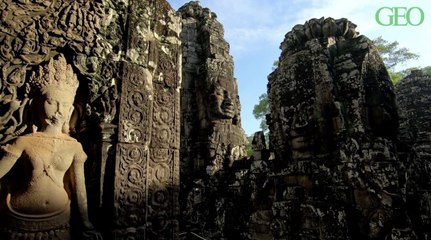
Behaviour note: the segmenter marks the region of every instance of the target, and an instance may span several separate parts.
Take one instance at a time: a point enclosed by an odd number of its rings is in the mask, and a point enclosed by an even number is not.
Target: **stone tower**
[[[182,162],[187,170],[192,172],[207,171],[211,174],[223,169],[223,164],[229,164],[245,156],[244,149],[246,140],[244,132],[241,127],[240,106],[237,83],[233,75],[234,66],[232,57],[229,53],[229,45],[224,39],[224,32],[223,27],[217,20],[217,16],[207,8],[201,7],[198,2],[190,2],[178,10],[182,17],[183,29],[181,34],[183,51],[183,61],[182,104]]]
[[[416,233],[420,239],[425,239],[431,236],[430,228],[431,224],[431,178],[430,174],[431,166],[431,113],[429,107],[431,103],[431,75],[423,74],[420,70],[416,70],[406,77],[395,86],[399,106],[400,120],[400,147],[399,145],[400,157],[403,159],[406,166],[407,182],[406,190],[407,196],[407,205],[409,216],[412,220],[412,224]]]
[[[269,75],[268,93],[272,114],[268,117],[271,146],[276,156],[276,165],[279,173],[273,177],[277,195],[273,206],[275,222],[274,229],[287,229],[274,235],[276,239],[292,238],[323,239],[382,239],[404,229],[407,223],[398,220],[401,213],[404,185],[399,176],[403,166],[399,160],[395,145],[398,129],[398,116],[393,87],[385,67],[376,49],[368,38],[358,35],[355,29],[356,25],[346,19],[321,18],[308,20],[304,25],[297,25],[288,33],[281,45],[282,51],[277,69]]]
[[[215,239],[223,237],[225,222],[227,184],[225,180],[225,173],[235,162],[245,158],[245,148],[246,140],[244,132],[241,126],[240,106],[237,83],[234,77],[234,66],[232,57],[229,52],[229,45],[224,38],[224,30],[216,15],[207,8],[203,8],[196,0],[184,5],[178,10],[182,18],[182,31],[181,35],[183,54],[183,76],[181,98],[181,167],[182,191],[181,196],[184,224],[191,226],[192,230],[208,238]]]

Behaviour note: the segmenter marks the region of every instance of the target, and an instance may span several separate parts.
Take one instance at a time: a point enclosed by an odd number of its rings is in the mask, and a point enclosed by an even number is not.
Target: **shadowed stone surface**
[[[224,173],[234,162],[245,157],[245,148],[246,140],[244,132],[241,127],[240,106],[237,83],[233,75],[234,66],[232,57],[229,53],[229,45],[224,39],[224,31],[222,26],[217,20],[217,16],[207,8],[201,7],[198,2],[190,2],[178,10],[182,17],[183,26],[181,35],[183,51],[183,77],[181,99],[182,122],[181,137],[181,159],[182,181],[184,189],[182,198],[184,221],[202,235],[211,239],[223,237],[224,232],[227,202],[226,197],[226,185]]]
[[[182,102],[182,162],[185,170],[192,173],[205,171],[211,175],[222,169],[224,164],[232,164],[232,162],[245,156],[244,150],[245,138],[244,132],[241,127],[240,110],[237,82],[233,75],[234,66],[232,56],[229,55],[229,45],[224,39],[224,32],[223,27],[217,20],[217,16],[207,8],[201,7],[198,2],[190,2],[178,10],[182,17],[183,29],[181,34],[183,51],[183,77],[181,98]]]
[[[272,113],[268,116],[270,148],[276,158],[271,158],[263,132],[256,133],[252,143],[254,155],[246,159],[244,151],[246,140],[241,124],[239,96],[228,44],[224,39],[223,28],[214,13],[193,1],[185,5],[176,14],[165,0],[28,1],[6,0],[0,3],[0,142],[5,150],[10,150],[10,145],[32,135],[31,125],[39,121],[39,111],[32,110],[43,98],[35,94],[30,76],[51,59],[63,55],[80,82],[70,119],[61,125],[70,132],[70,147],[81,146],[79,161],[86,155],[85,171],[89,218],[106,239],[179,239],[179,171],[181,162],[181,227],[210,239],[304,239],[401,240],[430,238],[431,217],[430,144],[430,76],[414,72],[396,87],[400,109],[398,116],[393,87],[382,61],[370,40],[356,32],[356,26],[346,19],[312,19],[288,32],[281,46],[282,51],[277,69],[269,76],[268,92]],[[88,221],[82,213],[83,204],[68,195],[71,200],[71,222],[67,211],[57,233],[35,227],[43,233],[26,235],[24,239],[48,238],[72,227],[72,234],[81,234]],[[20,184],[22,179],[35,179],[32,175],[18,176],[8,173],[1,180],[0,194],[2,206],[8,203],[6,183]],[[55,123],[58,116],[52,116],[51,103],[45,105],[48,122]],[[51,181],[51,168],[44,164],[42,178]],[[17,152],[2,153],[2,167]],[[85,232],[83,239],[99,239],[96,232]],[[14,207],[28,207],[13,200]],[[34,146],[48,142],[44,137]],[[27,154],[27,159],[35,159],[36,154]],[[31,204],[31,211],[38,210],[37,205]]]
[[[0,49],[1,83],[0,142],[4,144],[30,131],[31,113],[27,108],[35,99],[28,84],[30,73],[53,57],[61,53],[72,66],[80,82],[70,123],[70,133],[81,143],[88,158],[85,166],[90,218],[107,239],[178,239],[178,215],[180,128],[180,102],[181,62],[180,19],[165,0],[123,1],[97,0],[93,1],[21,1],[5,0],[0,3]]]
[[[404,171],[395,146],[398,127],[398,117],[393,88],[385,67],[376,49],[370,40],[357,34],[355,30],[356,25],[345,19],[310,19],[303,25],[297,25],[289,32],[281,45],[282,52],[279,61],[279,67],[269,76],[268,92],[271,108],[269,123],[271,146],[275,152],[277,168],[272,177],[276,194],[272,208],[275,220],[272,227],[275,239],[384,239],[401,231],[408,231],[408,221],[403,213],[404,179],[400,178],[400,173]]]
[[[400,116],[400,157],[406,162],[407,185],[406,189],[407,193],[407,204],[409,212],[415,231],[420,239],[428,239],[431,235],[430,229],[431,225],[431,114],[430,110],[431,102],[431,76],[423,74],[421,71],[414,71],[395,86],[396,90]]]

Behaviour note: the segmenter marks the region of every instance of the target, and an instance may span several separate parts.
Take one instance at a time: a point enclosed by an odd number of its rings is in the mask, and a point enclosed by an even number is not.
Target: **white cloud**
[[[357,29],[360,33],[366,35],[372,39],[380,35],[391,41],[399,40],[400,44],[413,48],[417,47],[417,43],[426,44],[426,42],[418,41],[424,38],[431,39],[431,31],[428,30],[431,26],[431,2],[428,0],[363,0],[359,1],[353,0],[347,0],[343,1],[335,0],[272,0],[268,1],[256,0],[201,0],[201,5],[209,8],[218,15],[219,21],[224,25],[225,31],[225,36],[231,46],[232,54],[238,58],[247,53],[263,48],[277,49],[285,34],[296,24],[302,24],[311,18],[329,17],[338,18],[347,18],[358,26]],[[375,14],[378,9],[384,6],[394,7],[397,6],[411,7],[416,6],[422,8],[426,14],[425,18],[426,22],[420,27],[383,27],[377,24],[375,18]],[[173,5],[178,6],[185,4],[188,0],[170,0]],[[425,44],[419,49],[424,51]]]
[[[358,26],[356,30],[372,39],[382,35],[384,39],[391,41],[398,41],[402,47],[406,47],[421,55],[420,60],[412,61],[407,65],[401,67],[422,66],[431,66],[431,53],[429,43],[431,36],[431,0],[346,0],[342,1],[338,0],[201,0],[201,5],[210,9],[217,14],[219,20],[224,26],[226,39],[231,47],[231,53],[234,57],[240,93],[243,107],[242,117],[248,121],[243,121],[243,126],[248,134],[258,129],[259,122],[255,120],[251,113],[254,104],[258,103],[258,97],[266,88],[266,79],[272,63],[279,55],[279,45],[283,40],[285,35],[295,24],[303,24],[311,18],[329,17],[336,18],[347,18]],[[422,8],[425,13],[425,21],[420,27],[385,27],[378,25],[375,19],[375,13],[382,6],[395,7],[411,7],[416,6]],[[189,0],[167,0],[177,6],[185,4]],[[257,99],[253,103],[252,99]]]
[[[367,31],[372,28],[376,24],[374,18],[375,11],[379,8],[380,4],[379,1],[373,0],[350,1],[328,0],[324,1],[314,0],[313,1],[312,7],[305,7],[301,10],[297,20],[301,23],[313,17],[318,18],[323,16],[326,17],[331,17],[336,19],[341,18],[347,18],[358,26],[358,30]]]

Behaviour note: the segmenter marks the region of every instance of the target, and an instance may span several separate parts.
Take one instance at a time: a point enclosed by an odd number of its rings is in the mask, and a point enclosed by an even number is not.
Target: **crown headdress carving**
[[[63,54],[60,54],[57,59],[52,58],[48,63],[44,65],[39,67],[38,71],[33,72],[30,78],[30,83],[35,87],[40,90],[41,93],[45,93],[49,89],[61,89],[66,90],[69,92],[76,92],[79,82],[76,75],[73,71],[72,66],[68,64]]]

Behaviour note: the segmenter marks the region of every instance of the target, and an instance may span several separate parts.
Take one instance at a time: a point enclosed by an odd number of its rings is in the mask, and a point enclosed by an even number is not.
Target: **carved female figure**
[[[13,168],[18,177],[8,182],[6,189],[1,189],[4,193],[1,202],[0,213],[1,239],[70,239],[69,223],[70,219],[70,203],[72,198],[76,198],[78,209],[84,228],[89,230],[93,228],[88,218],[86,192],[84,176],[84,162],[87,157],[80,143],[68,135],[70,117],[73,110],[73,102],[79,82],[71,67],[61,54],[57,60],[51,59],[47,65],[39,68],[38,72],[33,74],[30,81],[36,89],[40,91],[41,97],[34,100],[36,105],[40,107],[39,111],[40,119],[38,124],[39,132],[35,126],[32,133],[17,138],[15,142],[2,147],[4,154],[0,161],[0,180]]]

